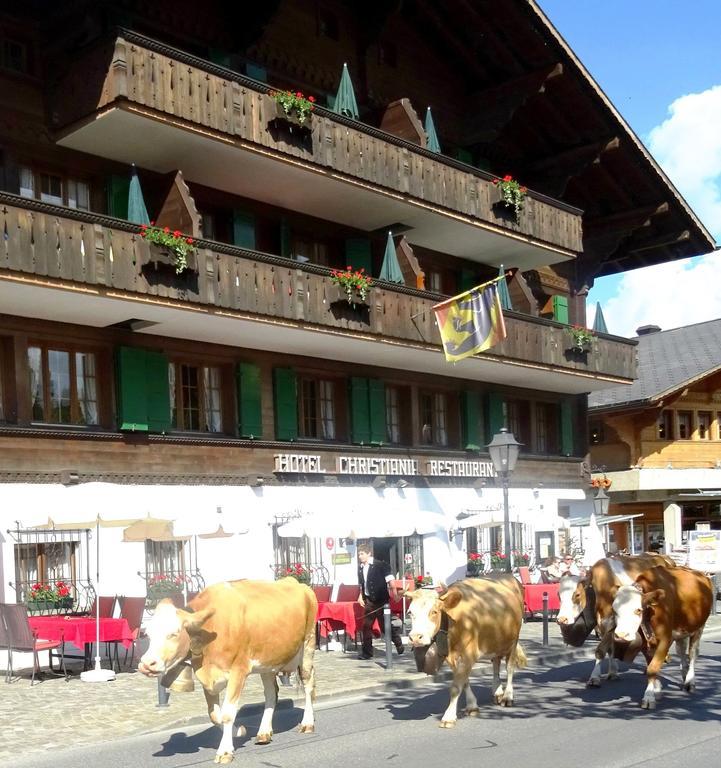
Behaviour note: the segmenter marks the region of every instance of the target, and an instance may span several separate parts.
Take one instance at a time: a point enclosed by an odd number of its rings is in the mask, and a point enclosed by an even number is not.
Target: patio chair
[[[48,651],[50,671],[57,675],[53,667],[53,655],[60,660],[62,671],[67,683],[68,675],[65,665],[63,641],[51,641],[38,638],[30,625],[26,606],[22,604],[0,603],[0,624],[2,624],[2,642],[7,643],[8,657],[6,682],[10,682],[13,675],[13,652],[33,653],[33,668],[30,685],[34,685],[35,675],[40,672],[39,652]],[[52,650],[60,648],[60,653],[53,654]]]
[[[519,572],[520,580],[523,585],[530,584],[532,583],[530,575],[530,570],[528,566],[519,566],[518,570]]]
[[[142,625],[142,621],[145,610],[146,600],[144,597],[122,597],[119,599],[120,605],[120,617],[126,620],[132,632],[132,641],[130,649],[126,649],[123,662],[123,666],[127,666],[128,652],[131,651],[130,668],[133,665],[137,640],[143,636]]]
[[[314,585],[313,584],[312,589],[319,603],[320,602],[329,602],[331,598],[332,586]]]
[[[99,599],[99,614],[100,618],[112,618],[114,613],[116,598],[113,594],[113,596],[96,596],[89,611],[89,615],[94,618],[96,615],[96,604]]]
[[[335,602],[352,602],[357,601],[360,593],[360,585],[352,585],[340,584]]]

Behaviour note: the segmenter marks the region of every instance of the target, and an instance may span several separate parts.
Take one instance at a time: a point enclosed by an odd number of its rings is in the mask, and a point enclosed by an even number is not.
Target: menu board
[[[721,531],[715,530],[697,530],[689,531],[688,538],[689,553],[688,562],[689,567],[707,573],[715,573],[721,571]]]

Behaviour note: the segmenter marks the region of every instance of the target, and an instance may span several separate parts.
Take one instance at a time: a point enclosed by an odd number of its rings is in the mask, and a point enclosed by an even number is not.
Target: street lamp
[[[594,511],[597,516],[606,515],[609,509],[610,499],[602,487],[599,487],[598,491],[593,500]]]
[[[504,513],[504,534],[505,568],[509,573],[512,569],[511,558],[511,546],[508,493],[509,476],[514,470],[522,444],[518,443],[513,434],[503,427],[500,432],[494,435],[492,441],[487,447],[496,473],[501,477],[503,489]]]

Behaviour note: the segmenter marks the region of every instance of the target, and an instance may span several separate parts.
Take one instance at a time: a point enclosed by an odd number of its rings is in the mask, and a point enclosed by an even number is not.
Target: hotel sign
[[[274,454],[274,471],[278,473],[299,474],[377,475],[404,476],[460,477],[476,478],[481,477],[495,477],[495,471],[491,461],[479,461],[436,459],[425,460],[422,464],[417,459],[358,456],[336,456],[335,465],[331,468],[324,466],[320,455],[302,454]]]

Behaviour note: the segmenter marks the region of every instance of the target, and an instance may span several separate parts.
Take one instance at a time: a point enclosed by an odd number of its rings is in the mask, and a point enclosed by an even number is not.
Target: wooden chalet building
[[[359,523],[374,514],[390,522],[369,534],[394,568],[450,580],[464,573],[468,549],[501,547],[502,498],[484,446],[505,423],[524,447],[510,484],[515,546],[545,555],[557,550],[568,500],[586,496],[587,394],[631,384],[636,377],[637,341],[599,333],[588,352],[574,353],[568,324],[585,324],[586,294],[596,277],[710,251],[713,239],[536,4],[529,0],[449,0],[443,12],[429,0],[372,3],[282,0],[260,3],[75,0],[56,4],[27,0],[0,15],[0,468],[3,532],[0,599],[24,598],[28,581],[64,577],[82,591],[92,557],[85,530],[101,518],[106,589],[143,595],[148,577],[178,571],[198,582],[236,576],[270,577],[274,566],[303,561],[319,580],[355,581],[355,523],[325,536],[280,538],[277,526],[307,512],[326,511]],[[445,362],[432,310],[434,303],[497,276],[501,265],[513,269],[505,342],[456,366]],[[128,219],[133,164],[151,220],[195,240],[183,272]],[[307,126],[284,120],[271,93],[279,88],[313,95],[317,105]],[[331,274],[349,265],[375,278],[366,301],[349,303]],[[502,203],[494,179],[509,174],[529,188],[518,220]],[[360,110],[357,119],[333,110],[345,61]],[[402,282],[379,280],[390,230]],[[441,146],[428,145],[423,119],[429,104]],[[435,526],[414,525],[421,513],[437,517]]]
[[[609,515],[620,522],[611,525],[615,545],[620,549],[677,549],[687,544],[689,534],[699,524],[721,531],[721,333],[721,319],[663,331],[657,325],[638,328],[638,378],[631,387],[620,387],[594,393],[589,397],[590,456],[595,478],[605,476],[612,482],[606,493],[610,498]],[[633,527],[623,517],[633,520]]]

